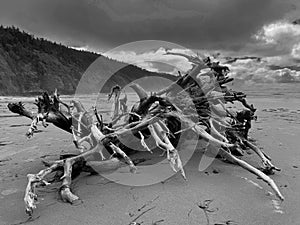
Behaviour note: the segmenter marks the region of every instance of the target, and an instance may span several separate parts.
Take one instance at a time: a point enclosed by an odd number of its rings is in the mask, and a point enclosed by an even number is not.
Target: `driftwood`
[[[112,120],[106,123],[95,107],[92,113],[87,111],[79,101],[74,100],[68,105],[60,100],[56,91],[52,97],[45,93],[37,99],[38,112],[35,114],[26,110],[22,103],[9,103],[8,107],[11,111],[32,119],[32,123],[27,133],[28,138],[32,136],[37,128],[37,124],[40,120],[46,127],[46,123],[50,123],[72,134],[75,146],[79,151],[77,155],[47,164],[47,168],[36,174],[29,174],[24,200],[27,214],[31,215],[36,206],[37,197],[35,191],[37,185],[43,184],[50,185],[46,180],[47,175],[59,170],[64,172],[60,193],[63,200],[72,203],[80,198],[71,192],[72,174],[76,164],[76,170],[90,172],[113,171],[123,166],[129,166],[130,172],[135,173],[137,169],[130,157],[130,151],[151,151],[153,146],[149,147],[145,140],[150,139],[155,143],[155,147],[162,149],[170,164],[171,169],[175,172],[179,171],[185,180],[186,174],[180,158],[180,152],[176,149],[177,141],[181,134],[185,132],[192,132],[202,139],[209,142],[214,149],[219,150],[219,156],[245,169],[259,177],[269,184],[280,200],[284,199],[274,181],[264,172],[269,173],[280,170],[271,163],[271,159],[255,145],[248,140],[248,132],[251,127],[251,121],[256,118],[255,113],[256,109],[247,103],[245,94],[229,90],[223,85],[233,80],[227,76],[229,69],[218,64],[212,64],[209,60],[203,61],[199,58],[175,53],[167,54],[176,54],[187,58],[195,66],[185,75],[179,77],[177,81],[162,90],[149,95],[143,88],[136,84],[129,85],[139,95],[140,101],[132,107],[131,112],[127,112],[127,96],[123,99],[119,99],[121,91],[119,85],[113,88],[108,99],[114,97]],[[243,160],[236,157],[242,155],[245,148],[252,149],[262,160],[263,172]],[[226,107],[226,103],[240,101],[246,109],[236,112],[230,112]],[[122,144],[122,140],[131,139],[133,134],[139,141],[138,149],[130,149]],[[200,73],[201,69],[210,67],[212,71],[207,76]],[[104,157],[103,151],[107,151],[110,156],[109,160]],[[88,142],[91,148],[87,149],[81,143]],[[67,110],[63,112],[61,105]]]

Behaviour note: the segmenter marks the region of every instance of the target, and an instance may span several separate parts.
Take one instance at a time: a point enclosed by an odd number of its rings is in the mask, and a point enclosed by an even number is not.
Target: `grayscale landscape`
[[[0,225],[66,225],[264,225],[300,225],[300,139],[300,1],[293,0],[105,0],[2,0],[0,7]]]

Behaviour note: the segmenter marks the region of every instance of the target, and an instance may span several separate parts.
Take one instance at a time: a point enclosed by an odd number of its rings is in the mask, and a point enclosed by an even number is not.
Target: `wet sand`
[[[210,224],[215,224],[268,225],[290,225],[299,224],[300,218],[298,211],[300,204],[300,152],[299,148],[300,126],[300,100],[298,91],[292,88],[295,93],[287,94],[288,86],[274,90],[262,87],[263,93],[255,89],[247,88],[248,100],[258,108],[258,120],[254,122],[250,135],[263,150],[271,157],[274,164],[283,170],[271,176],[279,187],[285,198],[284,203],[279,203],[274,195],[270,194],[271,190],[265,183],[243,169],[216,159],[205,171],[198,171],[199,162],[203,154],[204,143],[200,143],[191,160],[185,165],[185,169],[188,181],[184,181],[179,173],[164,181],[148,186],[140,187],[124,185],[112,182],[100,176],[91,176],[83,172],[73,183],[73,191],[83,200],[74,206],[60,201],[57,191],[60,184],[54,184],[44,188],[39,188],[39,199],[40,203],[34,213],[34,220],[29,224],[73,224],[126,225],[141,215],[136,221],[144,225],[149,224],[186,225],[207,224],[204,212],[196,205],[206,200],[213,200],[210,204],[210,208],[214,209],[214,213],[209,213]],[[61,152],[75,152],[71,135],[51,125],[47,128],[39,127],[42,132],[36,133],[32,139],[26,139],[25,134],[31,121],[27,118],[15,117],[4,107],[11,97],[1,98],[0,107],[0,124],[1,128],[0,149],[0,224],[21,224],[27,220],[27,216],[24,210],[23,197],[28,173],[35,173],[44,168],[40,159],[47,158],[56,159]],[[242,158],[256,167],[260,162],[256,155],[250,152]],[[120,170],[129,172],[128,167]],[[21,99],[30,101],[30,97]],[[106,104],[103,108],[111,109]]]

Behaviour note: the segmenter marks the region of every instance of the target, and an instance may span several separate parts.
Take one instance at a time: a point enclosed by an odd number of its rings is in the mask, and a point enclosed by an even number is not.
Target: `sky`
[[[109,51],[109,56],[123,60],[140,61],[144,58],[144,68],[152,70],[162,70],[162,64],[148,62],[157,56],[161,56],[168,46],[154,46],[140,41],[145,40],[159,40],[171,43],[201,54],[211,55],[217,52],[224,56],[257,56],[263,58],[263,64],[255,64],[259,68],[263,67],[272,71],[286,69],[292,70],[293,76],[297,78],[297,66],[300,62],[300,25],[290,23],[300,17],[300,0],[294,0],[20,0],[0,0],[0,23],[4,25],[14,25],[37,36],[49,39],[71,47],[104,53]],[[188,67],[187,61],[181,57],[169,56],[163,63],[169,60],[181,64],[180,69],[185,71]],[[239,65],[252,68],[255,60],[247,63],[243,60],[237,60],[232,67],[238,70]],[[125,48],[130,42],[143,43],[144,47],[142,52],[141,46],[130,49]],[[277,71],[279,75],[285,72]]]

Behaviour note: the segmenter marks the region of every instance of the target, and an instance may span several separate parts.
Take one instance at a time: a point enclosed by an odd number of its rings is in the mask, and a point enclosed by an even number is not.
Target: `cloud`
[[[5,25],[15,25],[38,36],[62,43],[77,49],[104,52],[126,43],[144,40],[163,40],[178,44],[191,49],[203,49],[198,52],[206,54],[216,52],[229,56],[258,56],[263,59],[259,63],[255,60],[238,60],[230,65],[233,75],[238,79],[253,82],[286,82],[299,80],[299,73],[297,65],[300,61],[300,25],[291,24],[299,17],[300,5],[299,0],[225,0],[195,0],[76,0],[28,0],[24,1],[16,0],[1,0],[0,5],[0,21]],[[119,60],[134,64],[149,70],[177,74],[178,70],[185,72],[191,68],[190,64],[184,57],[169,55],[165,56],[166,48],[144,46],[140,45],[138,50],[127,48],[119,48],[115,51],[110,51],[108,56]],[[173,47],[177,51],[186,51],[179,48]]]
[[[96,51],[102,52],[122,44],[139,40],[164,40],[180,44],[193,49],[224,49],[236,51],[242,49],[245,43],[251,42],[251,35],[265,24],[283,18],[291,9],[291,4],[294,0],[283,1],[279,0],[226,0],[225,4],[223,0],[185,0],[100,0],[28,0],[24,1],[14,0],[1,0],[0,5],[0,21],[6,25],[14,25],[31,32],[36,35],[48,38],[55,41],[72,46],[88,46]]]
[[[130,0],[123,4],[119,1],[113,0],[89,0],[88,2],[93,5],[94,5],[101,10],[104,10],[109,17],[114,21],[119,22],[137,22],[149,20],[162,20],[169,19],[167,20],[182,18],[188,18],[197,17],[203,15],[204,13],[197,11],[192,8],[188,9],[177,9],[168,4],[168,1],[158,1],[140,0],[138,1],[134,0]],[[145,11],[145,13],[141,12]]]
[[[281,55],[288,54],[293,58],[298,59],[300,59],[300,25],[296,25],[291,23],[287,21],[279,21],[277,22],[268,24],[263,26],[261,30],[254,36],[256,40],[260,41],[267,46],[276,49]]]
[[[191,64],[184,57],[173,55],[166,55],[167,51],[188,54],[193,54],[192,50],[184,49],[174,49],[170,50],[170,49],[166,50],[165,48],[161,47],[155,50],[145,50],[144,52],[138,53],[134,51],[127,51],[123,50],[111,51],[103,54],[108,57],[113,59],[131,64],[133,64],[150,71],[157,72],[172,73],[177,75],[179,70],[182,72],[186,72],[192,68]]]
[[[300,40],[299,43],[294,45],[292,49],[291,54],[295,59],[300,59]]]
[[[292,24],[292,23],[285,21],[281,21],[279,22],[273,23],[266,25],[265,24],[259,33],[255,36],[257,40],[262,40],[266,42],[266,44],[284,44],[287,42],[291,43],[290,42],[294,43],[295,42],[299,42],[300,32],[300,26]]]
[[[283,83],[300,82],[300,68],[293,66],[286,67],[286,65],[292,64],[292,62],[284,61],[282,56],[276,56],[274,57],[264,57],[259,60],[255,58],[250,58],[238,59],[234,62],[229,64],[220,63],[223,65],[227,65],[231,71],[229,76],[235,78],[235,81],[245,83]],[[182,53],[192,55],[196,54],[187,49],[175,49],[157,48],[159,49],[137,53],[133,51],[118,51],[110,52],[106,56],[125,62],[133,64],[150,71],[168,73],[176,75],[178,74],[178,70],[184,73],[191,69],[192,65],[183,56],[165,55],[167,51]],[[214,54],[217,58],[211,57],[212,59],[223,62],[228,58],[221,54]]]
[[[266,60],[259,61],[250,59],[244,60],[238,60],[232,64],[228,65],[231,71],[230,76],[235,78],[236,81],[246,83],[283,83],[296,82],[300,82],[300,71],[294,69],[288,68],[274,67],[270,62],[274,63],[276,59],[271,59],[269,58]]]

